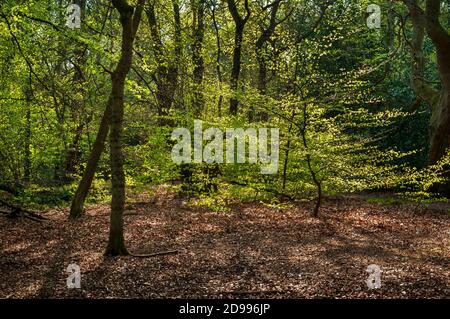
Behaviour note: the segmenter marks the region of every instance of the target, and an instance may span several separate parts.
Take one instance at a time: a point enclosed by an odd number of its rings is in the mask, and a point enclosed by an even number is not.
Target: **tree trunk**
[[[233,61],[231,75],[230,83],[230,87],[233,93],[233,97],[230,100],[230,115],[237,115],[239,102],[236,95],[237,93],[238,86],[241,68],[241,58],[242,46],[243,32],[244,28],[240,25],[236,25],[236,26],[233,55]]]
[[[307,138],[308,120],[307,105],[305,104],[303,108],[303,122],[300,131],[301,136],[304,148],[306,152],[306,160],[309,171],[313,182],[316,187],[317,191],[317,195],[316,204],[313,211],[313,217],[318,218],[321,205],[322,201],[322,181],[318,178],[317,173],[313,167],[312,158],[309,151],[310,148],[308,144]]]
[[[259,37],[256,42],[255,49],[256,47],[256,55],[258,63],[258,84],[257,86],[260,94],[265,96],[267,89],[267,59],[266,44],[269,40],[273,34],[277,26],[281,22],[277,22],[277,14],[280,8],[281,0],[275,0],[273,3],[271,12],[270,13],[270,20],[269,24],[267,28],[263,29]],[[268,120],[269,117],[267,112],[261,112],[260,117],[264,121]],[[254,115],[254,111],[252,108],[248,119],[253,120]]]
[[[428,0],[426,6],[426,29],[429,36],[432,40],[436,48],[437,64],[442,86],[439,98],[433,111],[430,128],[430,139],[431,137],[429,160],[431,164],[438,162],[444,156],[449,145],[450,133],[450,44],[450,34],[440,23],[439,19],[441,6],[441,1],[437,0]]]
[[[182,47],[181,40],[181,27],[180,8],[178,0],[173,0],[173,7],[175,31],[174,37],[175,41],[174,58],[169,58],[163,45],[161,38],[155,11],[155,3],[150,2],[146,11],[149,23],[152,42],[152,46],[157,66],[155,81],[157,87],[156,92],[157,105],[159,118],[158,122],[160,126],[171,125],[167,118],[174,101],[174,97],[178,84],[178,75],[179,63],[181,56]]]
[[[71,145],[67,151],[65,163],[64,180],[67,181],[73,180],[74,176],[77,172],[77,167],[79,163],[82,154],[80,144],[83,132],[84,127],[84,123],[82,121],[77,127],[74,133],[75,133],[73,140]]]
[[[70,215],[71,219],[79,218],[83,213],[83,208],[97,168],[99,160],[104,149],[106,138],[108,135],[111,115],[112,103],[112,98],[110,97],[101,120],[98,132],[83,175],[71,204]]]
[[[112,182],[112,196],[109,239],[105,254],[109,256],[128,255],[123,234],[123,215],[125,203],[125,176],[123,166],[124,162],[122,150],[123,119],[124,115],[124,93],[125,81],[132,64],[133,50],[133,45],[137,28],[138,28],[143,7],[145,0],[140,0],[136,9],[128,4],[126,0],[113,0],[114,7],[119,11],[122,28],[122,41],[121,56],[117,66],[111,76],[112,84],[111,98],[112,102],[111,122],[110,127],[110,147]]]
[[[31,171],[31,93],[32,95],[31,88],[31,82],[30,87],[25,89],[26,101],[26,122],[25,135],[24,164],[24,182],[29,184],[31,177],[30,179]]]
[[[242,47],[244,28],[250,17],[251,12],[249,7],[248,0],[245,0],[244,4],[246,10],[246,14],[243,18],[240,14],[236,5],[235,0],[227,0],[229,10],[232,16],[235,23],[235,34],[234,41],[233,58],[231,74],[230,83],[230,87],[233,92],[233,95],[230,99],[230,115],[237,115],[239,102],[237,97],[237,93],[241,68],[241,61]]]
[[[430,165],[437,163],[445,153],[449,145],[450,131],[450,61],[448,58],[450,55],[450,34],[439,24],[440,6],[440,0],[427,0],[427,11],[423,11],[418,5],[416,0],[406,1],[411,15],[413,26],[413,36],[411,48],[411,52],[413,64],[412,81],[412,86],[417,96],[428,103],[432,109],[432,113],[429,126],[430,130],[430,139],[429,162]],[[437,56],[438,71],[441,79],[442,87],[440,92],[427,83],[423,76],[424,65],[423,48],[423,43],[425,32],[426,31],[436,48]]]
[[[70,145],[66,151],[66,155],[64,163],[64,170],[62,178],[64,182],[69,182],[73,181],[74,176],[77,172],[77,167],[80,163],[82,151],[80,143],[85,125],[87,125],[86,120],[84,117],[84,101],[80,101],[76,98],[70,102],[70,111],[75,122],[79,123],[75,129],[73,137]],[[83,46],[78,46],[74,51],[74,73],[72,81],[80,96],[84,97],[86,94],[84,87],[85,79],[83,67],[86,63],[86,57],[87,45]],[[81,21],[84,21],[86,10],[86,0],[77,0],[73,2],[80,7]],[[81,26],[82,30],[84,29],[82,24]]]
[[[214,5],[212,8],[212,16],[213,22],[216,38],[217,51],[216,60],[216,70],[218,79],[219,87],[220,94],[218,100],[218,116],[221,116],[223,98],[222,91],[222,86],[223,78],[221,66],[222,54],[221,39],[220,37],[219,26],[217,22],[216,15],[216,8]]]
[[[81,217],[83,213],[85,201],[90,189],[100,158],[105,146],[106,139],[108,135],[110,127],[113,98],[113,93],[111,93],[101,120],[97,135],[90,154],[87,165],[84,171],[83,175],[71,204],[70,214],[69,218],[74,219]],[[136,12],[140,17],[136,16],[134,24],[136,26],[132,33],[133,42],[140,20],[142,9]]]
[[[191,2],[193,14],[193,40],[192,61],[194,66],[193,73],[194,90],[193,91],[193,110],[196,115],[200,115],[204,107],[203,83],[204,71],[203,44],[205,28],[204,18],[205,8],[205,0],[192,0]]]
[[[410,13],[413,25],[412,53],[413,65],[413,69],[412,86],[417,96],[428,103],[432,110],[432,113],[429,125],[430,145],[428,161],[430,165],[438,163],[446,153],[450,143],[450,35],[446,29],[439,22],[441,4],[441,0],[427,0],[425,12],[418,4],[416,0],[405,1]],[[423,42],[425,30],[436,48],[437,64],[442,86],[440,92],[427,83],[423,76],[424,63],[423,52]],[[434,190],[450,195],[450,183],[446,182],[445,185],[433,185]],[[450,174],[446,173],[448,179]]]

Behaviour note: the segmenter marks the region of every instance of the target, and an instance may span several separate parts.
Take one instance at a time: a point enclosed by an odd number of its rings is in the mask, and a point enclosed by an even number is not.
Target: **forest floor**
[[[145,195],[127,205],[125,218],[126,242],[132,253],[148,253],[178,249],[178,254],[150,258],[122,257],[103,257],[108,236],[109,208],[106,204],[89,206],[85,217],[77,221],[67,221],[67,209],[54,209],[44,213],[49,220],[44,222],[0,217],[0,298],[284,298],[450,298],[450,215],[448,205],[423,207],[410,204],[374,204],[359,196],[343,196],[325,199],[320,220],[310,217],[312,203],[296,203],[284,208],[271,207],[260,203],[248,203],[231,206],[228,212],[214,212],[207,208],[188,205],[179,198],[164,193],[151,199]],[[81,289],[67,289],[66,282],[68,264],[77,263],[81,268]],[[381,289],[369,290],[365,282],[369,275],[366,270],[371,263],[381,267]]]

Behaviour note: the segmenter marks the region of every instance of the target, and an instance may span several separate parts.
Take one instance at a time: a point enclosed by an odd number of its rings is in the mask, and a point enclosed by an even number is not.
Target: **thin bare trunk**
[[[316,185],[317,193],[316,204],[313,211],[313,215],[316,219],[319,215],[322,199],[322,184],[320,180],[317,175],[317,172],[313,169],[312,159],[311,155],[309,151],[309,146],[307,140],[308,119],[307,108],[306,103],[303,108],[303,125],[300,131],[304,148],[306,152],[306,158],[308,169],[314,184]]]

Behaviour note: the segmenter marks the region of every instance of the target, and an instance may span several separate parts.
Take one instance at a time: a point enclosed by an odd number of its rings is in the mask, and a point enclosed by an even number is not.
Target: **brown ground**
[[[359,198],[326,199],[320,221],[309,217],[311,204],[297,204],[292,208],[278,209],[259,204],[244,204],[231,208],[230,212],[215,213],[203,208],[186,206],[182,201],[165,194],[152,204],[145,200],[128,206],[125,219],[126,241],[130,250],[136,254],[178,249],[177,255],[148,258],[125,257],[117,258],[103,258],[108,231],[109,211],[107,206],[90,206],[87,217],[77,222],[66,221],[67,210],[52,210],[45,215],[53,220],[41,223],[29,220],[12,220],[0,216],[0,298],[80,298],[158,298],[162,297],[207,298],[231,297],[242,298],[262,297],[267,298],[315,298],[322,297],[345,298],[450,298],[450,215],[447,209],[425,209],[407,205],[373,205]],[[82,290],[69,290],[66,286],[66,267],[72,263],[80,264],[82,273]],[[382,289],[369,290],[365,283],[367,276],[366,269],[371,263],[381,266]]]

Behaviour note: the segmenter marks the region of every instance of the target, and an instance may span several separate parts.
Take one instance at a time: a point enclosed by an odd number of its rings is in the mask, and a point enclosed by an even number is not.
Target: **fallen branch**
[[[272,290],[261,290],[259,291],[230,291],[218,292],[218,294],[240,295],[245,295],[262,294],[273,294],[280,293],[278,294],[286,293],[286,291]]]
[[[159,252],[148,254],[134,254],[130,253],[130,256],[141,258],[147,258],[160,256],[169,255],[173,255],[178,253],[178,250],[174,250],[172,251]]]
[[[0,205],[4,206],[11,210],[11,212],[6,212],[2,211],[0,212],[9,216],[7,217],[14,218],[23,217],[36,221],[41,221],[48,220],[48,219],[36,213],[16,205],[12,204],[1,199],[0,200]]]

